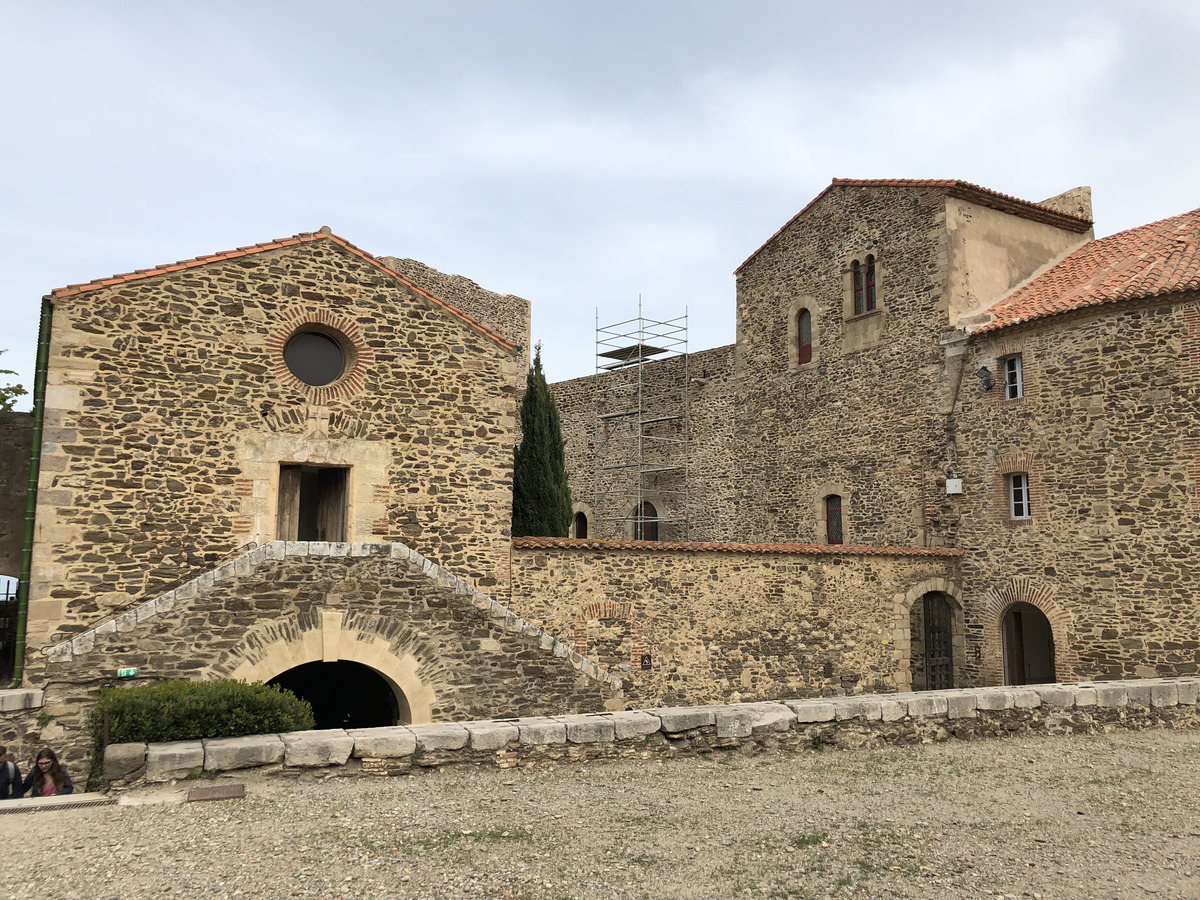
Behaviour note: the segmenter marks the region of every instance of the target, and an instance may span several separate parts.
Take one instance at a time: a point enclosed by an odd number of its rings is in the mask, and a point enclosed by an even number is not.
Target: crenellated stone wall
[[[116,279],[95,289],[56,291],[28,638],[35,652],[174,586],[240,551],[276,538],[281,463],[348,468],[347,540],[403,541],[483,589],[499,587],[506,576],[516,402],[523,367],[519,352],[407,286],[371,259],[332,236],[309,234],[279,246],[195,265],[169,267],[153,277]],[[328,387],[308,387],[291,374],[282,355],[289,336],[305,328],[336,335],[347,357],[345,374]]]
[[[573,635],[574,649],[621,675],[630,702],[640,705],[757,700],[909,689],[909,616],[913,602],[931,590],[958,596],[960,554],[954,550],[910,548],[839,548],[583,541],[527,538],[514,540],[511,608],[554,635]]]

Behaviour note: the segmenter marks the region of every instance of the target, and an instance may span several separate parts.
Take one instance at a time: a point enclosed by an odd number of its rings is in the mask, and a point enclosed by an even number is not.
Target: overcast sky
[[[413,258],[533,302],[533,330],[552,381],[593,372],[596,310],[605,325],[635,315],[639,294],[652,318],[689,314],[694,351],[734,340],[734,268],[834,177],[956,177],[1035,201],[1082,183],[1093,187],[1098,236],[1200,207],[1200,125],[1197,90],[1200,2],[1024,3],[581,2],[418,2],[72,2],[0,0],[0,347],[11,349],[0,361],[31,388],[39,298],[57,287],[328,226],[369,253]]]

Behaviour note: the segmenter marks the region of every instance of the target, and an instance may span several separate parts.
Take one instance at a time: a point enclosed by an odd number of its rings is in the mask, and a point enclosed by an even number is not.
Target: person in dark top
[[[0,745],[0,800],[21,798],[23,791],[20,771],[15,761],[9,757],[6,747]]]
[[[59,763],[55,753],[46,747],[38,753],[34,769],[28,773],[23,783],[22,794],[27,794],[31,797],[43,797],[74,793],[73,785],[69,776]]]

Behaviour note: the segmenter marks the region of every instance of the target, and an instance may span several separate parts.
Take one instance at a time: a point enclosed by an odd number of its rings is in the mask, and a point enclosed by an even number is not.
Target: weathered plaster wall
[[[1200,309],[1194,292],[1166,300],[1122,303],[979,336],[971,341],[966,366],[971,371],[1014,353],[1021,353],[1027,387],[1024,399],[1005,401],[1001,384],[982,396],[977,382],[962,395],[955,445],[966,493],[956,500],[958,545],[971,549],[962,564],[969,598],[968,630],[981,639],[980,677],[993,681],[1002,677],[1000,621],[1012,602],[1029,602],[1043,610],[1054,628],[1059,678],[1115,678],[1194,674],[1200,670],[1200,607],[1196,595],[1196,559],[1200,557],[1200,423]],[[1033,517],[1023,522],[1010,519],[1005,476],[1013,471],[1030,474]]]
[[[513,551],[513,610],[553,634],[573,635],[575,650],[609,666],[626,681],[625,692],[637,706],[841,694],[908,689],[909,611],[915,598],[931,590],[957,592],[959,553],[945,550],[888,551],[854,547],[840,553],[811,548],[704,546],[682,549],[637,542],[617,543],[518,539]],[[649,654],[650,669],[643,668],[643,654]]]
[[[482,588],[498,586],[506,570],[517,387],[523,368],[516,354],[330,240],[314,241],[96,290],[55,302],[29,636],[34,651],[169,588],[239,550],[275,538],[279,467],[282,462],[351,466],[348,540],[403,540]],[[337,330],[350,346],[348,373],[328,388],[308,388],[288,373],[281,352],[290,333],[309,324]]]
[[[0,575],[15,577],[20,575],[26,513],[26,499],[32,443],[32,413],[0,412]]]
[[[951,325],[960,326],[965,319],[978,314],[1020,284],[1094,237],[1094,230],[1078,233],[1016,216],[957,198],[947,198],[945,211],[948,255],[947,287],[944,305]]]

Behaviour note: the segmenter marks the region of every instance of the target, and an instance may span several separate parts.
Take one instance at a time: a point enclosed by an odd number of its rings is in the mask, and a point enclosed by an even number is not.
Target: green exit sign
[[[117,673],[117,678],[130,678],[135,677],[138,671],[136,667],[128,667],[124,668],[118,668]]]

